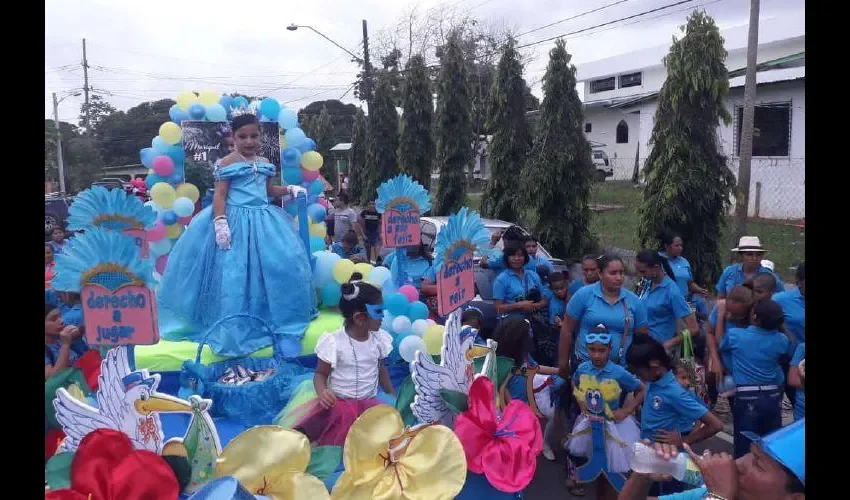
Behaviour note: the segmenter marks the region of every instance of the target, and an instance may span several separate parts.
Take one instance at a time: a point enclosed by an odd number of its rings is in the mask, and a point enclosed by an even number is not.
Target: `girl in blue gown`
[[[277,346],[282,354],[292,356],[301,352],[300,342],[311,318],[315,315],[315,301],[311,287],[311,269],[308,255],[297,233],[294,221],[285,211],[269,202],[269,198],[279,198],[286,194],[294,196],[305,190],[297,186],[272,186],[276,167],[260,156],[260,132],[258,119],[252,114],[243,114],[234,118],[232,123],[235,151],[221,160],[214,173],[216,182],[213,204],[197,214],[171,252],[163,277],[159,293],[159,313],[171,323],[160,333],[168,340],[189,340],[201,342],[209,329],[206,341],[215,353],[225,356],[244,355],[270,345],[278,338]],[[274,339],[249,316],[232,318],[211,329],[218,320],[241,312],[262,318],[274,332]]]

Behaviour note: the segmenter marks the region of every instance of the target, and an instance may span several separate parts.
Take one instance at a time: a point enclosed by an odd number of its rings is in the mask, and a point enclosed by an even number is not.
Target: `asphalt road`
[[[552,500],[595,499],[595,493],[593,486],[585,486],[586,497],[576,497],[569,494],[566,489],[565,484],[564,455],[556,450],[556,460],[552,462],[548,461],[542,455],[538,457],[537,470],[534,478],[524,494],[524,500]],[[695,452],[700,453],[707,448],[717,452],[724,451],[731,454],[733,450],[731,436],[721,433],[693,447]]]

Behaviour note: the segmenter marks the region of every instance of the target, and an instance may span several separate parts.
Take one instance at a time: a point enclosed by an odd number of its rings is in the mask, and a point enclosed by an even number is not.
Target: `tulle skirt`
[[[609,420],[605,422],[607,432],[606,449],[608,464],[608,472],[617,473],[627,473],[630,469],[631,445],[640,440],[640,429],[634,417],[630,416],[619,423],[615,423]],[[568,443],[568,451],[574,456],[590,458],[593,448],[591,425],[591,420],[585,415],[581,415],[577,420]]]

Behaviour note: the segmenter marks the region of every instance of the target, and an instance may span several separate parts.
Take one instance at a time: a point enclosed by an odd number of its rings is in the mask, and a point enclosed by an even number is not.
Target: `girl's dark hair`
[[[659,235],[659,239],[662,244],[662,248],[673,244],[673,240],[678,237],[678,238],[683,239],[680,234],[669,230],[665,230]]]
[[[623,261],[622,258],[616,255],[603,254],[595,258],[599,266],[599,270],[603,271],[607,268],[610,263],[615,262],[620,262],[622,265]]]
[[[525,243],[531,242],[538,243],[539,243],[539,240],[532,235],[529,235],[525,237]]]
[[[514,317],[510,317],[503,320],[496,329],[493,335],[494,340],[498,343],[497,348],[497,355],[507,357],[513,359],[516,368],[521,367],[526,361],[528,355],[533,348],[533,341],[529,332],[530,326],[528,322],[524,319]]]
[[[367,313],[366,304],[378,304],[382,302],[382,298],[381,291],[373,285],[357,280],[362,279],[361,273],[354,273],[350,282],[341,285],[341,296],[338,307],[346,321],[352,320],[356,313]]]
[[[54,310],[59,308],[55,305],[46,302],[45,305],[45,318]]]
[[[587,254],[582,257],[581,263],[582,262],[590,260],[596,262],[598,266],[599,264],[598,260],[600,256],[593,254]]]
[[[517,241],[523,243],[526,236],[523,230],[517,226],[512,226],[507,228],[502,235],[502,239],[506,245],[510,241]]]
[[[550,284],[562,282],[566,282],[566,277],[563,272],[557,271],[550,274],[548,280]]]
[[[257,125],[259,128],[259,121],[255,114],[249,113],[245,114],[239,115],[233,118],[231,128],[234,133],[239,129],[247,125]]]
[[[753,294],[752,287],[748,287],[744,285],[740,285],[732,288],[727,295],[726,301],[728,301],[746,305],[751,307],[753,302]]]
[[[658,251],[643,249],[637,254],[636,261],[643,263],[652,267],[656,266],[660,266],[669,277],[675,281],[675,276],[671,267],[667,259],[660,255]]]
[[[626,360],[629,365],[636,368],[649,368],[652,361],[657,361],[668,370],[673,369],[673,363],[662,344],[648,335],[643,334],[633,335],[632,343],[628,349],[626,355]]]
[[[782,325],[784,321],[783,309],[779,304],[770,299],[765,299],[755,304],[753,311],[755,318],[761,328],[768,330],[778,330]]]
[[[511,240],[511,241],[506,242],[503,251],[503,262],[506,269],[510,268],[509,260],[510,256],[514,255],[518,252],[522,253],[524,260],[524,264],[528,264],[530,258],[523,244],[519,242]]]

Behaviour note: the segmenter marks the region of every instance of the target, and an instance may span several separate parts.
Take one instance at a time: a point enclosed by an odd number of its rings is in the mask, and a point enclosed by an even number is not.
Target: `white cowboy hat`
[[[767,250],[761,245],[760,240],[757,236],[742,236],[739,241],[738,247],[731,249],[732,252],[767,252]]]
[[[767,260],[762,260],[760,264],[763,267],[770,270],[771,272],[775,271],[775,265],[773,261]]]

